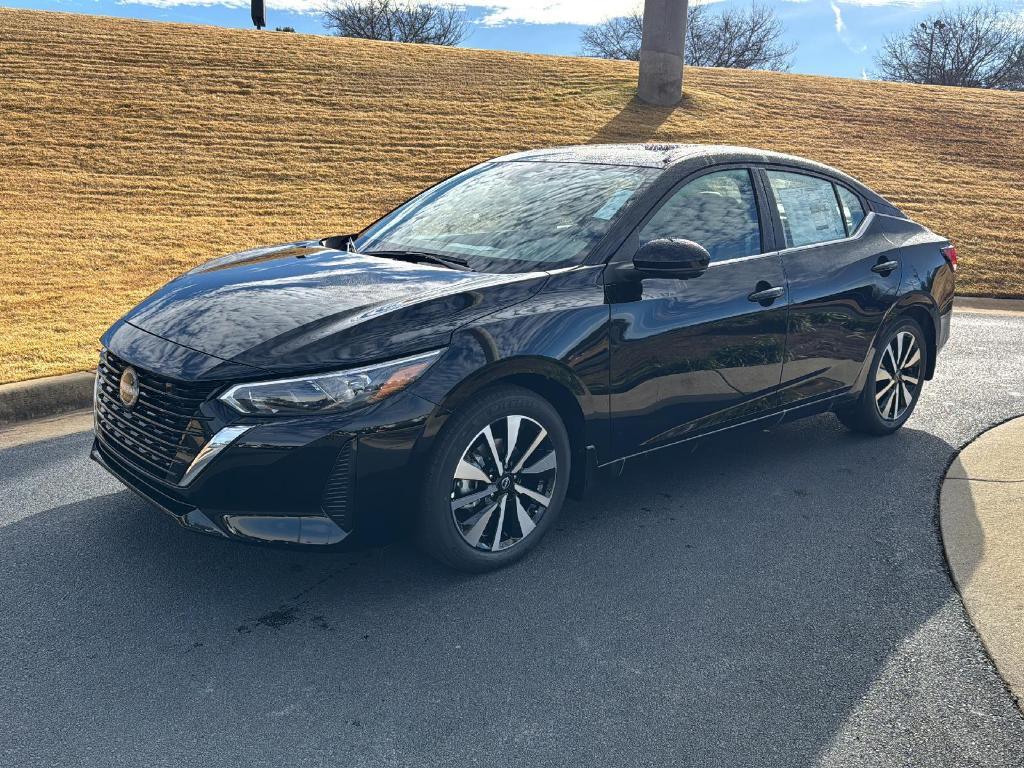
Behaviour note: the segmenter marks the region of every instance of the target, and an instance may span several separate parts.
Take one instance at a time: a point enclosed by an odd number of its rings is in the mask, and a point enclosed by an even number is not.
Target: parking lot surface
[[[968,621],[944,560],[936,516],[936,487],[955,451],[986,427],[1024,412],[1024,318],[958,313],[938,373],[906,428],[891,438],[855,437],[827,415],[765,431],[726,435],[631,462],[621,478],[605,480],[587,502],[570,502],[558,526],[534,555],[505,571],[474,577],[448,572],[403,543],[354,553],[291,552],[237,544],[189,533],[140,501],[87,459],[91,436],[83,431],[0,449],[0,764],[7,766],[568,766],[1021,766],[1024,753],[1024,722]]]

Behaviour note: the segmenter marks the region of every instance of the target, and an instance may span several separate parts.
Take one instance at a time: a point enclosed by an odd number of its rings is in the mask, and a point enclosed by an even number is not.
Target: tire
[[[550,403],[527,389],[504,385],[484,390],[452,416],[438,437],[427,462],[417,528],[419,545],[428,554],[454,569],[477,573],[501,568],[517,560],[534,548],[556,521],[564,501],[569,480],[571,454],[567,431],[559,414]],[[509,451],[510,433],[514,444]]]
[[[903,317],[895,320],[878,339],[877,352],[869,370],[863,391],[855,402],[837,411],[837,415],[842,423],[853,431],[880,436],[893,434],[909,419],[919,399],[924,383],[924,374],[929,363],[927,341],[920,326],[913,318]]]

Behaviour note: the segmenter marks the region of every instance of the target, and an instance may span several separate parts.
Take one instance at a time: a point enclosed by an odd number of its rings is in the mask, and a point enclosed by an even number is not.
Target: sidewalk
[[[1019,417],[988,431],[966,447],[948,469],[940,494],[940,521],[943,541],[954,579],[972,621],[1000,673],[1020,705],[1024,705],[1024,417]]]

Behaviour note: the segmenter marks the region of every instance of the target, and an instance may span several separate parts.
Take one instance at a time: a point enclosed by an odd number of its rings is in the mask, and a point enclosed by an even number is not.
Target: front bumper
[[[391,537],[405,525],[403,512],[411,508],[419,475],[419,456],[425,449],[424,432],[437,406],[408,392],[402,392],[374,406],[352,414],[285,419],[245,420],[214,399],[201,405],[208,442],[236,425],[248,427],[195,471],[174,484],[145,471],[117,446],[112,437],[98,429],[90,456],[125,485],[191,530],[234,539],[300,545],[338,545],[359,532],[361,539],[378,540]]]

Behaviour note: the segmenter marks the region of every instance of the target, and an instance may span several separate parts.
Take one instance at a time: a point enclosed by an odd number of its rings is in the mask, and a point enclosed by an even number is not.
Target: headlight
[[[269,415],[290,415],[335,412],[374,403],[405,388],[419,377],[441,354],[443,349],[376,365],[343,371],[302,377],[234,385],[218,398],[242,414]]]

